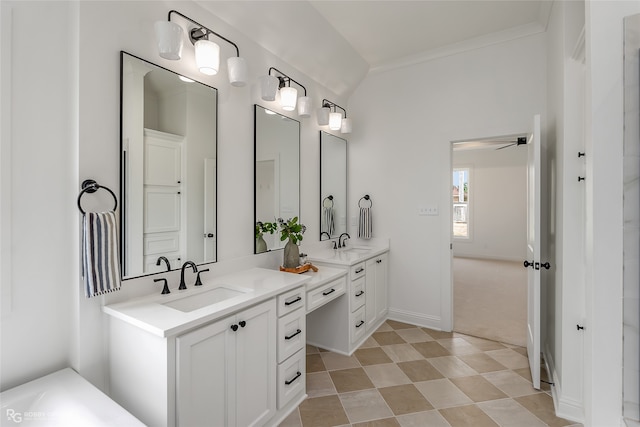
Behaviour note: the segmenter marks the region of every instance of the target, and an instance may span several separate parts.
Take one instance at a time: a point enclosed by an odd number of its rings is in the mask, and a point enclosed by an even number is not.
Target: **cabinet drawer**
[[[346,289],[346,278],[342,276],[342,278],[335,280],[316,289],[312,290],[307,293],[307,312],[309,312],[344,294]]]
[[[277,344],[278,362],[279,364],[305,346],[306,338],[306,318],[304,310],[298,310],[278,319],[278,340]]]
[[[355,343],[364,336],[366,330],[365,307],[362,307],[350,316],[351,328],[351,344]]]
[[[355,265],[351,267],[351,272],[350,276],[352,281],[354,281],[361,277],[364,277],[365,273],[365,264],[364,262]]]
[[[285,362],[278,366],[277,380],[278,384],[277,389],[277,408],[281,409],[287,405],[293,398],[301,393],[304,393],[306,388],[305,367],[306,360],[305,355],[305,350],[301,349],[294,355]]]
[[[277,314],[279,318],[297,309],[305,306],[305,287],[299,287],[297,288],[282,294],[277,297]]]
[[[351,283],[350,290],[350,307],[352,313],[365,304],[365,278],[361,277]]]

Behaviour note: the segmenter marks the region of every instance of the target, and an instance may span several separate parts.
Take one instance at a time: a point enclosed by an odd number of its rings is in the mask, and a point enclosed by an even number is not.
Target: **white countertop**
[[[317,272],[309,271],[303,274],[303,275],[312,279],[307,282],[305,286],[307,291],[314,289],[320,286],[346,275],[348,270],[334,268],[323,266],[319,266]]]
[[[389,250],[388,244],[364,244],[350,245],[348,241],[346,248],[334,249],[327,248],[317,249],[309,249],[307,259],[311,262],[318,262],[349,266],[354,265],[371,258],[379,255]]]
[[[171,294],[160,295],[160,286],[157,294],[147,296],[120,303],[104,306],[103,311],[107,314],[138,327],[157,336],[166,337],[178,334],[196,326],[219,319],[304,284],[312,280],[313,276],[305,274],[294,274],[261,268],[253,268],[241,272],[215,277],[200,276],[204,285],[200,287],[189,286],[186,290],[171,289]],[[189,296],[203,294],[220,287],[241,291],[239,295],[189,312],[185,312],[163,305]],[[327,268],[323,267],[316,275]]]

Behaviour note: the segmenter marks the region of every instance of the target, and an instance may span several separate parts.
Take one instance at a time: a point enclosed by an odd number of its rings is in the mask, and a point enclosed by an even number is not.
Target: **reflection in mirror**
[[[321,197],[320,210],[320,240],[326,240],[337,237],[346,232],[347,220],[347,208],[346,204],[347,196],[347,141],[321,130],[320,135],[320,193]]]
[[[280,218],[287,219],[299,216],[299,162],[300,122],[259,106],[255,105],[254,109],[255,119],[255,151],[255,180],[254,184],[255,196],[255,254],[284,247],[285,242],[281,242],[277,227],[272,225]]]
[[[180,267],[183,262],[189,260],[199,264],[216,261],[216,224],[217,90],[198,82],[183,80],[182,76],[121,51],[121,54],[121,268],[124,279]]]

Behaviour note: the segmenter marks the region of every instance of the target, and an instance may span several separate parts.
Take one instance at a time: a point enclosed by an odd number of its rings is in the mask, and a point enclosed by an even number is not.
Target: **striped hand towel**
[[[323,207],[322,220],[322,228],[321,232],[325,232],[329,234],[329,236],[333,236],[335,232],[335,228],[334,209],[333,207]]]
[[[118,252],[118,232],[117,221],[115,211],[98,213],[88,212],[83,217],[82,260],[85,294],[87,298],[119,290],[121,285]]]
[[[372,239],[372,232],[371,207],[360,207],[360,211],[358,231],[358,237],[362,239]]]

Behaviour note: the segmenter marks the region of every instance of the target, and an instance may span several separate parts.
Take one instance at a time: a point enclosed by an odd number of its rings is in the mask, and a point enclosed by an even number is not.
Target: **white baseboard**
[[[484,260],[501,261],[519,262],[522,263],[522,260],[527,257],[509,256],[498,255],[478,254],[474,254],[454,253],[453,258],[464,258]]]
[[[556,371],[554,361],[547,345],[545,345],[545,350],[543,351],[546,368],[551,380],[554,384],[551,386],[551,390],[556,416],[562,418],[580,423],[584,423],[584,408],[582,402],[562,396],[562,390],[561,383]]]
[[[413,312],[389,308],[388,313],[388,319],[402,322],[438,330],[442,330],[441,325],[441,317],[437,316],[431,316]]]

